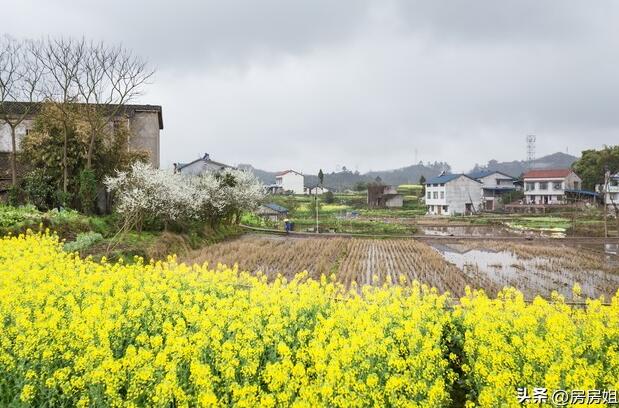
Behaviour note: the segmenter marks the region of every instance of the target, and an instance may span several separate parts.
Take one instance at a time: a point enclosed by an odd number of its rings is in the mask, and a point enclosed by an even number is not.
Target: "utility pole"
[[[605,238],[608,238],[607,215],[607,212],[606,197],[608,189],[610,172],[608,170],[606,166],[605,168],[605,175],[603,187],[602,192],[602,200],[604,216],[604,222]]]

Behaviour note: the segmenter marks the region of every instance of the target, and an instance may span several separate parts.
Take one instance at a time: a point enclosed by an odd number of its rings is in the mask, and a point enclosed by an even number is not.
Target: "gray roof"
[[[458,178],[462,176],[466,177],[476,182],[480,183],[479,181],[473,178],[468,175],[460,173],[456,174],[447,174],[439,176],[432,178],[427,181],[426,180],[426,185],[431,184],[442,184],[447,183]]]
[[[466,174],[471,178],[476,179],[483,178],[496,173],[496,174],[500,174],[504,176],[508,179],[515,179],[515,178],[499,171],[493,170],[483,170],[481,171],[473,172]]]
[[[5,114],[21,115],[25,113],[29,115],[35,115],[39,113],[44,103],[42,102],[12,102],[7,101],[0,103],[0,115]],[[118,114],[124,114],[132,118],[136,112],[156,112],[158,115],[159,129],[163,129],[162,108],[160,105],[148,105],[126,104],[119,109]],[[106,106],[112,114],[118,107],[118,105],[111,104]],[[74,106],[86,106],[86,104],[78,103]]]
[[[236,169],[235,167],[222,163],[214,161],[209,159],[205,159],[204,157],[201,157],[189,163],[176,163],[176,169],[179,171],[188,166],[202,161],[203,162],[207,164],[211,164],[218,167],[223,168]]]
[[[268,204],[264,204],[264,206],[273,210],[279,213],[287,213],[288,211],[288,209],[277,204],[273,203],[266,203]]]

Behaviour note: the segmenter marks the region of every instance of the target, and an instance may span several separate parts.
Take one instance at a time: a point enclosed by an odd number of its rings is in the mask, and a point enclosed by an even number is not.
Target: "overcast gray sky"
[[[20,0],[3,3],[1,30],[15,37],[38,37],[44,35],[71,35],[125,45],[157,66],[156,79],[140,102],[163,105],[165,127],[161,139],[163,167],[177,161],[189,161],[208,151],[214,159],[232,164],[247,163],[268,170],[292,168],[311,173],[341,165],[362,171],[395,168],[412,164],[415,159],[426,161],[448,161],[455,170],[465,171],[492,158],[502,160],[525,159],[525,134],[537,134],[537,156],[569,149],[570,154],[619,142],[619,2],[612,0],[587,1],[553,0],[447,0],[306,0],[136,1]]]

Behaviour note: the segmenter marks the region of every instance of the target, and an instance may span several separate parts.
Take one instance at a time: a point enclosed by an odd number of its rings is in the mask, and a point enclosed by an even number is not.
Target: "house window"
[[[440,193],[440,198],[443,199],[445,198],[445,193],[446,192],[442,191]]]
[[[562,188],[562,182],[553,182],[553,189],[556,190],[561,190]]]
[[[579,182],[575,181],[574,184],[574,188],[575,190],[579,190],[580,188]]]
[[[526,185],[526,191],[531,191],[535,189],[535,183],[531,182],[527,182]]]
[[[431,192],[428,191],[427,194],[427,198],[430,199],[431,199]]]
[[[539,189],[542,190],[547,190],[548,188],[548,182],[540,182],[539,185]]]
[[[433,192],[433,197],[434,199],[438,199],[438,192],[434,191],[436,192]]]
[[[26,128],[25,133],[26,137],[27,136],[30,134],[31,130],[32,129]]]

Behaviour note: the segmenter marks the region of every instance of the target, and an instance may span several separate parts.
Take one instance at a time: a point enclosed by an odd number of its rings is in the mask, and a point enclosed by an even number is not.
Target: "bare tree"
[[[121,46],[107,47],[103,43],[95,44],[91,43],[85,50],[84,57],[81,62],[77,84],[89,127],[89,141],[86,156],[86,168],[91,169],[97,137],[103,133],[104,128],[110,124],[123,110],[126,104],[140,95],[144,86],[154,74],[154,70],[148,67],[147,63]]]
[[[21,42],[10,37],[0,37],[0,119],[9,126],[11,134],[11,174],[13,187],[17,184],[17,129],[36,107],[34,103],[41,98],[41,88],[43,73],[43,66],[35,56],[38,54],[38,44],[33,42]]]
[[[80,70],[85,56],[86,44],[84,39],[77,40],[70,38],[50,38],[37,48],[36,58],[45,69],[46,80],[45,85],[45,95],[46,99],[55,103],[59,109],[61,122],[63,126],[63,158],[62,162],[63,170],[63,192],[66,193],[68,188],[68,141],[70,129],[70,115],[80,97],[78,82],[80,75]]]

